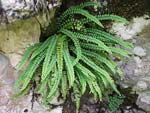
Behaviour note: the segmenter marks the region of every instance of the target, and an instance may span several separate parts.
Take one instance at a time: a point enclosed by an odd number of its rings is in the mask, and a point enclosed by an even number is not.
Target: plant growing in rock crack
[[[75,6],[73,6],[68,9],[58,18],[57,25],[57,32],[51,36],[50,35],[46,41],[34,45],[28,48],[27,49],[21,61],[18,66],[18,69],[25,65],[28,60],[30,61],[26,68],[20,76],[15,84],[16,87],[20,87],[20,89],[17,96],[21,95],[28,92],[31,86],[31,81],[37,81],[36,76],[35,72],[40,69],[40,74],[38,82],[37,82],[35,92],[41,94],[42,100],[48,104],[51,101],[58,91],[62,94],[64,101],[69,90],[72,88],[76,104],[76,110],[78,111],[80,104],[80,98],[88,88],[95,98],[102,100],[102,96],[105,94],[105,90],[109,88],[120,94],[115,85],[113,78],[116,73],[121,76],[121,70],[117,66],[112,57],[128,57],[129,52],[117,47],[119,45],[125,48],[130,48],[133,46],[128,42],[126,42],[104,31],[104,27],[101,22],[105,20],[112,20],[122,22],[127,22],[127,20],[118,16],[114,15],[107,14],[101,15],[93,15],[86,10],[87,7],[96,6],[100,6],[100,4],[93,2],[88,2]]]

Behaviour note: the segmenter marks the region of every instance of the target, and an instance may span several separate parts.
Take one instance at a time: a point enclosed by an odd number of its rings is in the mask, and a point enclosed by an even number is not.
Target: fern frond
[[[46,51],[46,55],[44,61],[42,69],[41,81],[45,80],[45,79],[50,72],[52,68],[50,69],[49,70],[50,66],[53,66],[56,60],[56,58],[53,58],[53,59],[51,62],[52,57],[51,59],[52,55],[56,47],[56,45],[58,37],[57,36],[55,37],[51,37],[51,40]]]
[[[19,70],[29,59],[29,63],[15,84],[16,87],[20,88],[19,92],[17,96],[24,94],[30,90],[30,84],[32,81],[36,81],[36,88],[35,93],[39,93],[43,100],[44,105],[48,105],[55,95],[60,91],[65,101],[69,89],[72,89],[75,98],[76,108],[76,112],[78,112],[80,105],[80,99],[82,95],[86,92],[86,88],[89,88],[90,92],[94,95],[95,99],[99,98],[101,101],[103,95],[106,96],[108,92],[105,92],[105,89],[109,89],[113,90],[120,95],[119,91],[117,89],[114,81],[112,77],[117,77],[114,75],[121,75],[121,70],[117,67],[117,63],[112,60],[117,57],[120,58],[128,57],[131,53],[121,48],[132,48],[132,44],[122,40],[104,31],[103,32],[101,21],[106,20],[112,20],[122,22],[127,22],[127,20],[118,16],[105,14],[96,16],[90,13],[85,9],[88,7],[99,6],[100,8],[101,5],[94,2],[88,2],[75,6],[74,6],[65,11],[58,19],[56,27],[55,33],[49,37],[46,41],[32,46],[27,49],[23,58],[18,66]],[[41,80],[36,80],[36,74],[38,70],[38,76]]]
[[[96,44],[101,48],[102,48],[109,53],[111,53],[111,51],[108,47],[107,45],[106,45],[101,41],[97,39],[90,36],[78,33],[74,33],[76,36],[77,38],[88,41],[92,42]],[[73,34],[73,33],[72,33],[72,34]]]
[[[61,90],[62,96],[64,100],[66,99],[67,91],[68,84],[67,81],[67,74],[64,70],[63,75],[61,81]]]
[[[110,14],[105,14],[96,16],[100,21],[107,20],[111,20],[119,22],[127,23],[128,21],[126,19],[116,15]]]
[[[79,14],[87,18],[98,25],[103,28],[104,27],[96,17],[92,15],[87,11],[79,8],[73,8],[75,7],[71,8],[67,10],[61,15],[59,19],[59,23],[63,23],[64,20],[70,15],[75,14]]]
[[[85,75],[88,79],[89,80],[95,80],[96,78],[96,77],[90,70],[83,66],[79,63],[78,63],[74,66],[83,73],[83,75]]]
[[[98,95],[97,92],[94,87],[91,81],[87,81],[90,91],[90,94],[91,92],[94,96],[94,100],[95,98],[96,100]]]
[[[68,31],[67,29],[61,29],[60,32],[61,32],[67,36],[70,37],[74,44],[76,48],[77,54],[77,58],[74,60],[73,65],[77,65],[76,64],[81,58],[82,52],[81,51],[80,42],[79,41],[73,33]]]
[[[103,21],[108,20],[115,21],[119,22],[128,23],[128,21],[126,19],[116,15],[110,14],[104,14],[102,15],[98,15],[94,16],[100,21]],[[83,25],[91,22],[92,21],[86,18],[79,20],[81,21]]]
[[[91,43],[85,43],[81,42],[81,47],[86,49],[98,51],[103,51],[104,49],[99,47],[99,46],[96,45]]]
[[[131,53],[125,50],[118,48],[114,47],[110,47],[111,51],[114,53],[116,53],[122,56],[129,57],[129,56]]]
[[[71,61],[71,60],[68,48],[68,43],[66,42],[64,46],[64,52],[63,50],[64,56],[64,58],[67,69],[68,73],[68,77],[69,87],[70,89],[73,84],[75,79],[74,71],[73,66],[73,65]]]
[[[46,39],[44,43],[43,41],[43,43],[37,50],[32,53],[31,59],[33,59],[39,54],[45,50],[48,46],[50,42],[52,37],[55,37],[55,34],[54,36],[50,36],[47,40]]]
[[[75,99],[76,107],[76,113],[78,113],[78,112],[80,105],[80,101],[81,95],[80,90],[78,84],[79,83],[75,83],[73,86],[73,91]]]
[[[59,85],[62,75],[58,73],[60,73],[59,70],[56,69],[54,73],[54,81],[52,85],[49,93],[47,97],[48,100],[51,100],[57,91]]]
[[[111,53],[111,50],[101,41],[90,36],[78,33],[69,31],[69,30],[64,29],[62,32],[67,35],[71,37],[72,36],[76,38],[88,41],[92,42],[96,44],[100,47],[104,49],[106,51],[110,53]]]
[[[82,56],[82,61],[88,65],[93,69],[98,72],[102,75],[107,79],[107,82],[108,80],[111,86],[114,90],[115,92],[116,90],[116,93],[120,94],[115,85],[114,81],[113,80],[107,72],[98,66],[93,62],[86,57],[84,56]]]
[[[40,43],[33,45],[27,48],[21,60],[17,66],[17,70],[20,70],[22,67],[27,61],[30,57],[33,51],[37,49],[37,47],[38,49],[41,44],[42,43]]]
[[[94,34],[98,34],[98,35],[106,38],[119,44],[122,46],[126,47],[127,48],[132,48],[133,46],[131,43],[127,42],[124,41],[120,39],[115,37],[115,36],[109,34],[109,33],[96,29],[91,28],[93,29],[90,28],[86,28],[86,31],[90,32]]]
[[[47,77],[50,73],[56,64],[57,59],[56,56],[57,55],[53,55],[50,62],[47,66],[48,67],[45,67],[49,69],[47,70],[45,75],[42,74],[41,77],[41,82],[44,82]]]
[[[79,72],[81,71],[76,71],[76,73],[80,82],[81,86],[81,93],[84,94],[86,90],[86,85],[87,87],[86,79],[81,75],[83,74]]]
[[[105,58],[107,57],[100,56],[102,55],[95,53],[97,52],[87,51],[89,50],[84,50],[82,49],[83,54],[87,56],[94,57],[92,58],[98,59],[96,60],[103,63],[110,69],[111,69],[112,72],[115,72],[115,69],[116,65],[115,65],[111,62],[109,62],[111,61]]]
[[[28,69],[30,70],[26,70],[26,74],[25,72],[23,79],[21,76],[19,80],[21,81],[16,82],[15,86],[19,87],[18,86],[18,84],[19,86],[22,81],[23,85],[20,90],[19,92],[21,93],[22,92],[25,90],[32,78],[36,70],[41,62],[44,58],[45,57],[45,53],[43,52],[37,56],[34,60],[32,60],[28,66],[30,67]]]
[[[92,82],[92,84],[99,97],[100,101],[102,100],[102,92],[99,85],[98,85],[96,81]]]
[[[65,36],[61,36],[58,38],[57,45],[57,65],[59,73],[57,74],[61,74],[58,76],[62,76],[63,66],[63,48],[64,44]]]

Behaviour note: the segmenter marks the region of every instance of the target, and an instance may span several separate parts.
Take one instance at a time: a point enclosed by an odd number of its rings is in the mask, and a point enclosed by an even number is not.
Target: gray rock
[[[135,87],[134,86],[134,90],[138,91],[142,91],[147,89],[148,87],[147,83],[144,81],[138,81]]]
[[[150,92],[144,92],[146,93],[142,93],[139,95],[137,100],[136,103],[138,106],[146,111],[150,112]]]
[[[1,0],[0,3],[0,12],[1,10],[0,16],[5,18],[6,16],[7,22],[11,22],[10,23],[17,19],[21,19],[30,17],[38,13],[40,9],[46,9],[51,3],[50,1],[46,0]],[[55,4],[53,5],[58,6],[60,5],[60,0],[57,0]],[[50,9],[54,8],[54,6],[48,8],[50,8]],[[5,22],[6,21],[2,22],[5,23]],[[0,23],[2,24],[1,21]]]
[[[140,46],[136,46],[133,50],[133,53],[136,55],[141,57],[146,56],[146,50],[145,50],[141,47]]]
[[[6,76],[8,70],[9,64],[9,60],[6,56],[1,53],[0,54],[0,79],[5,76]]]

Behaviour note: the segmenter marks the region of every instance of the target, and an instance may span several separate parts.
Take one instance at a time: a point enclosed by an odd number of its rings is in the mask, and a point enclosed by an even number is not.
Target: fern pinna
[[[28,92],[31,86],[31,81],[36,81],[37,83],[36,88],[36,93],[39,93],[43,99],[43,102],[49,103],[53,98],[57,92],[61,93],[65,100],[68,93],[68,90],[72,89],[75,97],[77,112],[80,105],[80,100],[81,96],[85,93],[87,87],[95,98],[99,98],[101,101],[106,89],[113,89],[116,93],[120,94],[116,87],[113,79],[114,75],[122,75],[121,70],[117,66],[117,65],[112,58],[118,57],[128,57],[129,52],[117,47],[121,46],[124,48],[132,48],[132,44],[124,41],[108,33],[103,30],[104,26],[102,25],[101,21],[108,20],[112,20],[120,22],[127,22],[127,20],[118,16],[105,14],[103,15],[92,15],[84,8],[88,7],[95,6],[95,5],[100,7],[101,5],[95,2],[88,2],[75,6],[73,6],[68,9],[58,18],[57,27],[57,32],[53,35],[48,37],[48,39],[42,43],[36,44],[28,48],[27,49],[18,67],[18,71],[30,60],[26,68],[20,76],[15,84],[15,87],[19,87],[20,89],[17,96],[21,95]],[[41,68],[40,76],[38,75],[40,79],[37,81],[36,78],[37,76],[35,72]]]

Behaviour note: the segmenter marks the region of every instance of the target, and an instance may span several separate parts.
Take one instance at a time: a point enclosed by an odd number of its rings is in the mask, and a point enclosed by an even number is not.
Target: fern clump
[[[85,92],[88,87],[90,92],[92,94],[101,101],[106,89],[111,89],[120,94],[116,87],[115,83],[113,79],[116,75],[122,75],[121,71],[116,64],[112,58],[119,57],[127,57],[130,53],[118,47],[118,45],[124,48],[132,48],[132,44],[124,41],[108,33],[103,30],[104,26],[102,25],[101,21],[108,20],[112,20],[122,22],[127,22],[127,20],[118,16],[114,15],[93,15],[84,8],[88,7],[95,6],[93,5],[102,6],[100,4],[93,2],[87,2],[82,4],[72,7],[68,9],[58,18],[57,27],[57,32],[53,35],[48,37],[48,39],[41,43],[33,45],[27,49],[18,67],[18,71],[30,60],[26,68],[20,76],[14,86],[20,88],[19,92],[17,96],[26,93],[30,89],[31,85],[30,86],[31,81],[36,81],[36,86],[35,93],[39,93],[43,99],[43,102],[49,103],[53,98],[57,92],[61,93],[65,100],[69,90],[72,89],[75,97],[77,111],[79,109],[80,103],[80,98]],[[41,69],[40,76],[38,74],[39,79],[37,82],[36,77],[36,71]]]

